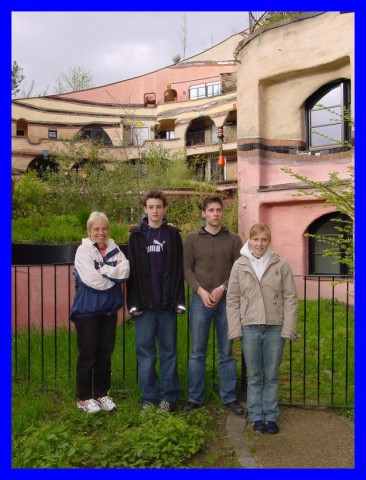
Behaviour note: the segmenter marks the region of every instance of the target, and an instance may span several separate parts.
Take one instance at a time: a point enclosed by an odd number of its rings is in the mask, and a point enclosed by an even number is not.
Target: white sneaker
[[[96,401],[101,409],[106,411],[110,411],[116,408],[116,406],[111,397],[107,396],[103,396],[105,397],[98,397]]]
[[[168,401],[162,400],[161,400],[159,404],[159,410],[162,411],[170,412],[172,411],[172,407],[170,403]]]
[[[79,400],[77,403],[77,408],[82,409],[88,413],[96,413],[102,410],[101,409],[101,408],[96,400],[92,399],[87,399],[89,400]]]

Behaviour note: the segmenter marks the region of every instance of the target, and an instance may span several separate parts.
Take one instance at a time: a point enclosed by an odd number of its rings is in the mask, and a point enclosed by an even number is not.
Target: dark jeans
[[[106,396],[111,386],[111,356],[114,350],[117,318],[117,313],[110,315],[97,315],[77,318],[74,322],[76,328],[78,349],[79,353],[77,361],[76,379],[77,389],[77,395],[80,400],[84,400]]]
[[[150,309],[145,309],[141,315],[135,318],[135,335],[140,387],[142,393],[141,402],[156,403],[165,400],[174,405],[180,394],[180,390],[178,374],[177,349],[177,321],[175,313],[163,310],[157,311]],[[157,362],[157,342],[159,350],[160,381],[156,370]]]

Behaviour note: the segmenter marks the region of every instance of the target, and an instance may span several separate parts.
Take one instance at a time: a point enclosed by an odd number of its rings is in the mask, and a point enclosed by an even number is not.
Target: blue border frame
[[[226,474],[233,475],[238,474],[258,479],[268,479],[270,475],[278,475],[283,479],[296,477],[329,478],[366,479],[366,460],[361,445],[362,428],[366,424],[363,388],[362,368],[365,363],[361,341],[365,336],[365,323],[362,317],[362,276],[358,272],[363,272],[366,260],[362,246],[357,245],[366,236],[363,235],[365,227],[362,221],[362,210],[365,188],[362,184],[365,177],[365,162],[357,150],[365,136],[365,115],[362,108],[364,103],[363,70],[361,55],[366,29],[364,13],[366,8],[360,2],[341,2],[337,1],[305,2],[296,3],[290,2],[252,2],[245,4],[236,0],[231,1],[229,6],[215,0],[203,4],[188,0],[174,8],[165,4],[159,6],[161,11],[193,11],[197,10],[214,11],[256,9],[266,10],[351,11],[355,12],[356,40],[355,56],[357,65],[356,74],[357,110],[354,116],[357,134],[356,145],[357,158],[356,165],[356,282],[355,286],[356,334],[355,343],[356,365],[356,412],[355,416],[356,452],[356,467],[352,470],[327,469],[265,470],[238,470],[227,472],[215,468],[206,472],[199,470],[129,470],[109,469],[106,473],[99,469],[93,470],[67,470],[68,478],[82,478],[93,479],[105,475],[112,479],[124,477],[133,478],[146,474],[150,476],[184,478],[187,474],[192,477],[205,474],[219,478]],[[2,318],[3,329],[6,333],[0,335],[0,351],[2,382],[6,390],[1,394],[0,422],[1,428],[0,476],[6,480],[17,479],[47,478],[51,474],[53,479],[65,475],[65,470],[45,470],[41,469],[27,470],[11,470],[11,287],[11,181],[11,133],[10,129],[11,105],[11,12],[16,11],[84,11],[91,10],[85,2],[65,0],[62,4],[62,8],[55,8],[48,2],[29,2],[22,1],[10,1],[0,6],[0,28],[3,46],[0,60],[1,76],[0,74],[2,105],[0,117],[2,132],[10,132],[2,138],[3,152],[3,169],[6,173],[2,175],[1,198],[6,214],[5,239],[3,235],[2,258],[5,252],[5,273],[1,290],[5,312]],[[108,11],[136,11],[136,8],[126,8],[124,3],[113,0],[108,3]],[[140,3],[138,11],[149,11],[152,7]]]

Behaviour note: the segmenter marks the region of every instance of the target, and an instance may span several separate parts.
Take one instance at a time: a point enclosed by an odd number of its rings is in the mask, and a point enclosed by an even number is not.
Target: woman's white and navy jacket
[[[120,284],[128,279],[130,270],[129,262],[116,244],[112,239],[107,239],[107,247],[105,256],[103,257],[98,248],[89,238],[83,238],[81,244],[76,251],[74,272],[75,278],[75,295],[73,305],[70,314],[70,318],[74,319],[78,317],[100,314],[111,314],[119,310],[123,305],[123,292]]]

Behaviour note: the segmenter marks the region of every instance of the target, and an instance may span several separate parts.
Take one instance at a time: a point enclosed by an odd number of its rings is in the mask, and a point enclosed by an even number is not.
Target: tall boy
[[[167,200],[162,190],[149,190],[143,201],[145,216],[139,226],[131,229],[128,250],[128,256],[130,263],[130,275],[127,287],[127,302],[129,310],[135,321],[135,335],[140,389],[142,393],[141,401],[143,410],[152,405],[158,405],[161,410],[171,411],[180,395],[177,361],[177,329],[176,314],[185,311],[183,267],[183,247],[179,229],[168,224],[165,216],[167,209]],[[160,358],[160,381],[156,370],[157,354],[156,341],[158,345]]]

